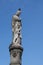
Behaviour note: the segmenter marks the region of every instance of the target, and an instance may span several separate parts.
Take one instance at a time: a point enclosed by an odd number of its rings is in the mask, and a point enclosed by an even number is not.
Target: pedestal
[[[15,44],[15,47],[12,43],[9,47],[10,55],[10,65],[21,65],[22,56],[21,58],[22,55],[23,49],[21,46],[16,46]]]

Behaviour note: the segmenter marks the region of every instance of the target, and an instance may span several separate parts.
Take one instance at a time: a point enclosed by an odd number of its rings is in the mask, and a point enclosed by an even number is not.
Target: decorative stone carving
[[[21,10],[19,9],[15,15],[13,17],[12,26],[13,38],[13,43],[16,45],[20,45],[21,43],[22,36],[21,35],[21,27],[22,29],[21,19],[19,17],[20,13],[21,15]]]
[[[17,52],[15,50],[12,55],[14,57],[18,56],[17,55]]]

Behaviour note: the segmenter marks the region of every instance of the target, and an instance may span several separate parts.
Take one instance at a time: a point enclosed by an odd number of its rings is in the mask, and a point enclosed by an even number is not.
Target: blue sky
[[[4,65],[2,64],[7,65],[9,65],[10,61],[10,57],[9,50],[8,48],[10,44],[12,41],[12,28],[11,24],[12,20],[12,15],[15,14],[19,7],[20,8],[22,9],[21,20],[22,18],[22,43],[24,50],[22,57],[22,65],[43,65],[43,0],[0,0],[0,65]]]

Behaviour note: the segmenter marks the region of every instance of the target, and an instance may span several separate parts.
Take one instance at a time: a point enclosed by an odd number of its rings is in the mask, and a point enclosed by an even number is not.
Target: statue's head
[[[21,13],[21,9],[20,7],[16,13],[16,14],[18,17]]]
[[[20,11],[21,11],[21,8],[17,9]]]

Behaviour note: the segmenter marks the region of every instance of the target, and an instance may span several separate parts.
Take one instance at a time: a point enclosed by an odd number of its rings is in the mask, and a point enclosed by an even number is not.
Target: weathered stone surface
[[[9,47],[10,55],[10,65],[21,65],[22,55],[23,49],[21,45],[22,41],[21,43],[22,39],[21,32],[22,25],[21,20],[19,17],[21,13],[21,9],[18,9],[18,10],[14,16],[13,14],[12,23],[12,29],[13,37],[12,42]]]

